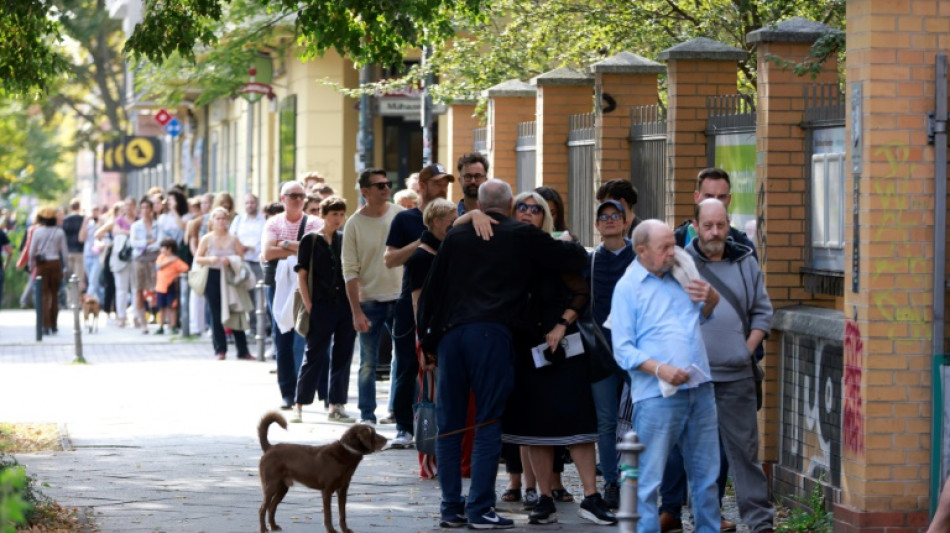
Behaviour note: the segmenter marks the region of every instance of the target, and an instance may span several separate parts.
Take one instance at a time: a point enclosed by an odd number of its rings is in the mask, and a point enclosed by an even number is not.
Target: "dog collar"
[[[340,443],[346,451],[350,452],[352,454],[357,456],[361,456],[365,455],[347,444],[341,441],[340,442]]]

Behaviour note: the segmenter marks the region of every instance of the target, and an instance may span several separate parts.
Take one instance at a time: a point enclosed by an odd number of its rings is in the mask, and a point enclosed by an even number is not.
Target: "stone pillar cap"
[[[646,74],[660,74],[665,73],[666,67],[662,64],[648,59],[628,51],[625,51],[590,65],[591,72],[598,73],[623,73]]]
[[[748,33],[747,40],[749,44],[774,42],[785,43],[813,43],[823,36],[829,34],[839,34],[844,33],[837,29],[822,23],[800,17],[795,17],[781,21],[777,24],[764,27]]]
[[[589,75],[575,70],[568,67],[562,67],[539,75],[531,79],[531,84],[537,86],[588,86],[594,84],[594,79]]]
[[[739,61],[747,58],[749,52],[705,37],[698,37],[662,51],[658,54],[658,59],[662,60],[685,59],[698,59],[728,61]]]
[[[535,97],[537,93],[536,88],[532,85],[517,79],[511,79],[491,87],[483,92],[486,97]]]

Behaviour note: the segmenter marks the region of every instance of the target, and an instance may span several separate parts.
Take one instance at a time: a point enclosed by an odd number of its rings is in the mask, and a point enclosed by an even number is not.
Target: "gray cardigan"
[[[62,228],[55,226],[51,226],[39,225],[32,233],[29,255],[30,266],[31,270],[35,268],[38,260],[42,257],[45,260],[60,260],[62,263],[62,268],[66,269],[66,263],[65,259],[69,256],[66,241],[66,236]]]

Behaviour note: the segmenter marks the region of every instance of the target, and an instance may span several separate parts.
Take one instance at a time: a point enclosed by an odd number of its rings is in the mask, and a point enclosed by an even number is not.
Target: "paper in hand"
[[[661,393],[664,398],[671,396],[677,392],[680,387],[693,388],[709,380],[711,377],[695,364],[692,364],[685,369],[689,377],[687,382],[678,386],[671,384],[662,379],[658,379]]]

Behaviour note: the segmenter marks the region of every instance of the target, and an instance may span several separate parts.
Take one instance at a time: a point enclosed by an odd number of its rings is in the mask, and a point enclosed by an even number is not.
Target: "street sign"
[[[149,137],[136,136],[103,144],[103,170],[109,172],[125,172],[155,167],[161,162],[161,143],[159,137]]]
[[[170,135],[174,138],[178,136],[182,131],[182,126],[177,118],[171,118],[171,120],[164,126],[164,130]]]
[[[170,122],[173,118],[169,112],[165,109],[161,109],[154,117],[154,118],[160,125],[164,126]]]

